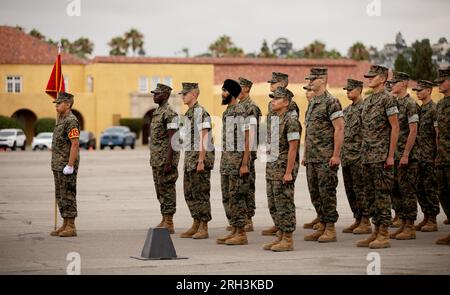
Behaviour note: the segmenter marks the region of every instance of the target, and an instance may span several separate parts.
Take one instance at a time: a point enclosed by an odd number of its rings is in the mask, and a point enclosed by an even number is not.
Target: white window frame
[[[154,90],[156,87],[159,82],[160,84],[160,79],[161,81],[160,77],[156,76],[152,76],[151,79],[151,90]]]
[[[88,75],[86,79],[87,92],[92,93],[93,93],[94,87],[94,80],[92,76],[90,75]]]
[[[23,89],[23,85],[22,76],[20,75],[7,75],[5,81],[5,92],[8,93],[21,93]],[[11,90],[13,91],[9,91],[8,86],[11,85],[12,89]],[[16,89],[17,84],[19,87],[18,92]],[[7,81],[10,80],[12,81]]]
[[[173,83],[173,78],[170,76],[165,76],[163,80],[164,82],[162,83],[168,86],[172,87]]]
[[[69,76],[64,76],[64,80],[65,90],[66,92],[70,92],[69,87],[69,83],[70,79],[69,81]]]
[[[140,76],[138,80],[138,91],[142,93],[146,93],[149,92],[148,87],[148,78],[145,76]]]

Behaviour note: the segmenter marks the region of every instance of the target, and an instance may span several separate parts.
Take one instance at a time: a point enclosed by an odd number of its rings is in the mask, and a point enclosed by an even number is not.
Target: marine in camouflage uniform
[[[224,81],[222,89],[222,104],[228,105],[222,116],[222,153],[220,165],[222,200],[226,216],[232,228],[231,234],[217,239],[217,244],[236,245],[241,245],[248,244],[247,236],[244,227],[247,214],[246,195],[249,189],[248,174],[244,175],[240,175],[240,170],[244,163],[244,149],[245,133],[248,127],[245,123],[245,113],[241,106],[236,100],[241,91],[239,83],[230,79]]]
[[[288,75],[284,73],[278,72],[272,72],[272,79],[267,81],[270,85],[270,90],[271,92],[275,91],[278,87],[286,88],[289,82]],[[290,100],[288,108],[288,115],[294,118],[299,118],[299,108],[297,104],[296,104],[294,100]],[[267,118],[266,122],[267,130],[270,130],[271,126],[271,118],[277,115],[272,109],[271,101],[268,104],[268,111]],[[276,235],[278,229],[275,225],[267,229],[262,230],[262,235]],[[272,220],[275,222],[276,217],[271,214]],[[295,170],[299,168],[299,163],[297,163]],[[295,160],[299,162],[299,157]]]
[[[418,201],[424,214],[424,219],[416,226],[416,230],[427,232],[437,231],[436,217],[440,211],[435,172],[435,167],[434,162],[436,158],[437,149],[436,142],[436,127],[433,126],[436,121],[436,105],[431,98],[431,94],[434,83],[424,80],[419,80],[416,87],[412,89],[417,92],[417,97],[423,102],[419,109],[419,125],[417,139],[419,164],[417,190]]]
[[[269,129],[268,136],[268,158],[266,166],[266,180],[268,204],[271,215],[275,217],[274,222],[279,231],[278,237],[274,242],[263,245],[265,250],[280,251],[289,251],[293,250],[293,245],[292,234],[296,227],[296,216],[294,198],[295,182],[298,172],[299,143],[302,129],[298,119],[288,113],[289,102],[292,100],[293,94],[286,88],[278,87],[270,96],[278,108],[281,99],[287,102],[285,107],[280,109],[274,108],[279,128]],[[293,146],[295,158],[289,158],[290,142],[295,142]],[[288,181],[285,179],[286,175],[293,178]]]
[[[436,174],[439,192],[439,198],[442,207],[447,217],[447,225],[450,214],[450,68],[445,69],[439,69],[438,78],[435,82],[439,85],[439,91],[444,94],[444,98],[439,101],[436,108],[437,114],[437,120],[436,125],[438,132],[437,147],[436,170]],[[450,243],[450,234],[437,240],[435,243],[449,245]]]
[[[310,235],[305,236],[305,241],[336,242],[336,231],[334,225],[338,219],[336,192],[336,188],[338,184],[337,172],[339,167],[339,162],[331,163],[335,160],[339,161],[340,150],[344,134],[344,124],[342,107],[338,99],[332,96],[326,89],[327,68],[312,68],[310,75],[305,78],[310,81],[309,84],[316,94],[309,103],[305,118],[306,126],[305,153],[305,159],[308,187],[312,202],[320,219],[320,224],[316,231]],[[318,90],[323,93],[317,95]],[[338,137],[338,142],[334,141]]]
[[[79,131],[79,123],[76,117],[71,111],[71,106],[74,104],[73,95],[65,92],[60,92],[54,102],[57,104],[57,110],[63,102],[66,104],[68,110],[63,113],[58,113],[56,124],[53,133],[51,167],[54,176],[55,190],[55,194],[56,200],[60,213],[64,220],[63,226],[50,233],[53,236],[69,237],[77,235],[75,224],[75,219],[78,215],[77,210],[76,192],[77,180],[77,174],[80,160],[78,147]],[[71,149],[74,143],[77,149],[74,163],[70,163]]]
[[[182,82],[183,90],[178,94],[182,94],[184,103],[189,107],[185,114],[185,121],[184,127],[186,131],[186,137],[184,141],[185,156],[184,161],[184,176],[183,180],[185,200],[187,204],[194,222],[190,228],[179,236],[185,238],[203,239],[208,237],[208,222],[212,219],[211,215],[210,192],[211,186],[210,182],[211,172],[214,166],[214,147],[212,143],[211,126],[211,117],[204,107],[200,105],[198,101],[199,90],[198,83],[194,83]],[[204,129],[207,131],[207,136],[202,138]]]
[[[365,240],[358,241],[357,247],[383,248],[390,247],[388,228],[391,222],[391,196],[394,176],[392,168],[394,163],[394,155],[398,134],[398,111],[397,102],[392,95],[387,92],[384,88],[384,83],[388,75],[388,68],[378,65],[372,65],[369,71],[364,77],[369,79],[368,86],[373,89],[373,93],[364,99],[362,115],[362,134],[364,134],[361,149],[362,177],[364,181],[364,190],[370,218],[375,225],[375,230],[369,238]]]
[[[414,223],[417,217],[417,203],[418,159],[416,139],[418,122],[419,122],[419,115],[418,111],[419,107],[415,100],[406,92],[409,79],[409,75],[405,73],[394,71],[392,80],[393,89],[392,93],[397,95],[399,130],[399,136],[397,146],[395,153],[394,184],[392,199],[395,211],[402,223],[399,229],[393,232],[390,237],[399,240],[404,240],[415,239],[415,230]],[[408,144],[408,140],[411,136],[412,142]]]
[[[344,141],[342,149],[342,169],[343,177],[347,198],[355,220],[353,224],[343,230],[344,233],[366,234],[371,232],[368,208],[365,202],[363,180],[362,178],[360,153],[363,134],[362,133],[362,121],[361,117],[363,102],[361,95],[364,82],[352,79],[347,79],[347,85],[344,89],[347,93],[348,98],[352,100],[352,104],[347,107],[343,110],[345,123],[344,134]]]
[[[176,211],[176,192],[175,185],[178,178],[178,172],[179,152],[172,148],[171,139],[178,129],[178,116],[170,107],[168,101],[172,88],[166,85],[158,83],[155,90],[151,91],[154,95],[154,102],[160,104],[153,113],[150,128],[150,164],[152,168],[153,176],[157,198],[160,204],[160,209],[162,216],[162,221],[155,227],[167,227],[170,233],[174,233],[173,224],[173,216]]]
[[[255,204],[255,182],[256,178],[255,167],[255,161],[257,158],[257,152],[259,137],[259,129],[260,119],[262,114],[260,109],[248,95],[253,83],[249,80],[240,76],[238,80],[243,91],[241,93],[239,97],[239,103],[245,114],[245,121],[249,126],[249,136],[252,143],[250,147],[251,152],[250,157],[250,173],[248,178],[249,184],[249,190],[246,196],[247,218],[245,228],[246,232],[253,231],[253,224],[252,219],[255,214],[256,205]],[[244,92],[247,87],[248,91]]]

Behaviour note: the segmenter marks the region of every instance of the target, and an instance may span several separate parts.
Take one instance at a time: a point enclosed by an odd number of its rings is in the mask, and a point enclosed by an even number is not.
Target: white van
[[[26,146],[26,136],[23,131],[24,130],[18,129],[1,129],[0,132],[0,147],[9,148],[14,151],[17,147],[21,147],[21,150],[25,150]]]

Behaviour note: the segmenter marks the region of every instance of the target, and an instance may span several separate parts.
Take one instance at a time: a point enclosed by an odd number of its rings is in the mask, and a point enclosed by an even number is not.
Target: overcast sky
[[[27,32],[34,27],[45,35],[55,40],[65,37],[72,41],[82,36],[87,37],[95,43],[93,55],[109,55],[109,48],[107,44],[112,37],[121,35],[132,27],[142,32],[145,37],[145,50],[149,56],[182,56],[181,48],[188,47],[192,56],[206,52],[209,45],[221,35],[226,34],[230,36],[236,45],[243,48],[246,53],[258,52],[264,39],[271,45],[278,37],[286,37],[293,43],[294,49],[300,49],[317,39],[325,43],[328,49],[334,48],[344,54],[355,41],[361,41],[367,45],[373,45],[381,49],[384,44],[394,41],[396,33],[401,31],[408,45],[417,39],[429,38],[433,44],[442,36],[450,40],[450,0],[308,0],[166,0],[37,0],[0,0],[0,24],[24,27]],[[67,5],[80,2],[80,16],[68,16]],[[372,4],[371,15],[380,11],[381,16],[368,16],[367,6]],[[379,2],[381,10],[376,9]]]

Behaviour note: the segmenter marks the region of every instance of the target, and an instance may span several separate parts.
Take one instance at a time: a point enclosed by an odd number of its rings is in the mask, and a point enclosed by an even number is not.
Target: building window
[[[172,77],[167,77],[169,76],[165,77],[164,78],[164,84],[168,86],[172,87],[173,81]]]
[[[94,85],[93,82],[94,84],[93,77],[89,75],[87,77],[87,91],[90,93],[92,93],[94,89]]]
[[[140,77],[139,78],[139,92],[146,93],[144,92],[148,92],[148,81],[147,77],[143,76],[142,76]]]
[[[160,84],[160,78],[156,76],[153,76],[151,79],[151,88],[153,91],[156,87],[159,82]]]
[[[69,78],[70,77],[66,76],[64,78],[65,91],[68,92],[69,92]]]
[[[7,76],[6,79],[6,91],[9,93],[20,93],[22,90],[22,77],[20,76]]]

